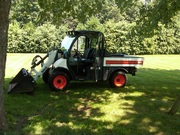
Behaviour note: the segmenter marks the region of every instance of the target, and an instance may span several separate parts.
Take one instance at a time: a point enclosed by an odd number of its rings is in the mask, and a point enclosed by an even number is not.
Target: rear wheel
[[[109,84],[113,87],[115,87],[120,88],[125,86],[126,84],[126,79],[127,81],[125,73],[121,72],[118,72],[114,73],[114,74],[110,76],[109,80]]]
[[[59,90],[63,91],[64,90],[69,86],[70,82],[69,76],[65,73],[57,71],[56,71],[53,73],[52,74],[49,78],[49,86],[51,89],[51,90],[55,91],[59,91]]]

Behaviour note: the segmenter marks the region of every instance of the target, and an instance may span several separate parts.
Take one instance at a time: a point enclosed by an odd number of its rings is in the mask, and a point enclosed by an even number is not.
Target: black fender
[[[109,71],[107,79],[108,79],[108,81],[111,76],[112,75],[117,72],[122,72],[126,74],[128,73],[128,70],[124,68],[113,68]]]
[[[74,80],[74,78],[72,74],[68,69],[61,67],[56,67],[58,68],[54,68],[53,71],[53,72],[60,71],[67,74],[69,76],[70,80]]]

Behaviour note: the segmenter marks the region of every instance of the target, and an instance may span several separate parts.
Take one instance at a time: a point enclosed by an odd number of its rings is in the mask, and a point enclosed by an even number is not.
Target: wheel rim
[[[124,85],[125,83],[125,76],[121,74],[117,75],[114,79],[114,84],[116,87],[120,87]]]
[[[62,90],[66,85],[67,84],[67,80],[65,76],[59,75],[58,77],[57,75],[54,79],[53,83],[55,88],[60,89]]]

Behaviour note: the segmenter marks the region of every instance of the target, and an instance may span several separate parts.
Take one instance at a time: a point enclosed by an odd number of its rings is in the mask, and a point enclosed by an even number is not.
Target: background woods
[[[124,2],[116,0],[98,0],[97,2],[81,1],[78,0],[74,1],[51,1],[47,0],[42,1],[34,0],[27,1],[21,0],[17,1],[13,1],[11,13],[10,17],[11,19],[9,33],[8,52],[47,52],[48,48],[55,46],[59,46],[60,42],[66,31],[75,29],[82,30],[86,29],[89,30],[98,30],[104,32],[107,42],[106,40],[108,50],[114,52],[120,52],[130,54],[180,54],[180,17],[178,13],[179,5],[180,5],[178,0],[170,1],[158,1],[148,2],[139,0]]]

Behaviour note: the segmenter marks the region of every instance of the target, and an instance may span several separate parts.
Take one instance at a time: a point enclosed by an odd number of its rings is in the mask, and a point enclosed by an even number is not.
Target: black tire
[[[49,76],[49,72],[50,68],[49,68],[43,73],[42,78],[44,82],[44,83],[48,84]]]
[[[111,87],[120,88],[124,87],[126,85],[127,79],[126,74],[123,72],[119,72],[121,71],[117,72],[116,72],[109,77],[109,83]]]
[[[52,73],[52,75],[50,75],[48,83],[49,83],[49,86],[52,91],[63,91],[69,86],[70,82],[69,76],[65,73],[58,71],[54,71],[56,72]]]

